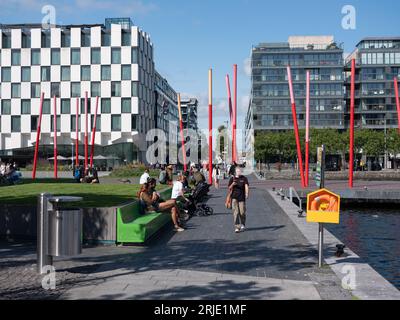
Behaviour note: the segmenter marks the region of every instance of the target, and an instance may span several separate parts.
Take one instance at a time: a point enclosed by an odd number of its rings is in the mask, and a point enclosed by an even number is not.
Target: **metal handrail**
[[[285,197],[289,199],[292,203],[293,202],[293,198],[296,198],[299,202],[299,206],[300,210],[304,210],[302,208],[302,200],[297,192],[295,188],[291,187],[289,189],[284,191],[284,193]]]

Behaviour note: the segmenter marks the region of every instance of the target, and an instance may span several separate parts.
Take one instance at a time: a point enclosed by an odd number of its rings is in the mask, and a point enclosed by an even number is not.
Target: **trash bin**
[[[49,212],[49,237],[48,254],[54,257],[67,256],[73,256],[81,254],[82,250],[82,210],[62,209],[64,210],[54,210]]]

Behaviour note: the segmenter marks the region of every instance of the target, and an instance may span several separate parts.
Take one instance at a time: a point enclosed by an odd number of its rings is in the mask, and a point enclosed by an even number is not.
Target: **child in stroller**
[[[207,216],[213,214],[213,209],[207,205],[202,202],[209,191],[209,185],[206,183],[200,182],[195,188],[194,190],[189,190],[185,193],[185,197],[190,201],[182,204],[184,211],[185,209],[190,216],[196,215],[194,216]]]

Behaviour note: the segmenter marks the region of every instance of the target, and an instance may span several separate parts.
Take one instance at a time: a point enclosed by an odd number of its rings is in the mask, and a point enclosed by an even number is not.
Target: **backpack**
[[[76,169],[74,174],[74,178],[78,180],[79,179],[81,178],[81,173],[79,168],[77,169]]]
[[[165,172],[164,170],[160,172],[159,179],[160,184],[166,184],[167,180],[167,175],[166,170]]]

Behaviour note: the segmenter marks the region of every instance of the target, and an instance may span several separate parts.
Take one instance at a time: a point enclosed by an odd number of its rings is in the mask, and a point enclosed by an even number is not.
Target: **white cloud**
[[[251,77],[251,58],[249,57],[245,59],[243,63],[244,67],[244,72],[246,76]]]

